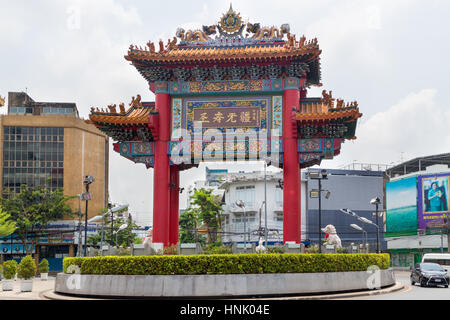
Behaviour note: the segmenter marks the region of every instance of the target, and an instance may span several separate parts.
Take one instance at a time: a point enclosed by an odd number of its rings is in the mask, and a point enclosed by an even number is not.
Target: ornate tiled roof
[[[148,42],[145,48],[131,45],[125,59],[131,62],[149,82],[192,79],[198,81],[213,78],[217,80],[250,78],[255,79],[268,77],[273,78],[286,76],[291,77],[306,77],[308,85],[320,85],[320,49],[316,38],[308,41],[304,35],[298,39],[290,33],[290,28],[288,24],[284,24],[280,27],[261,27],[259,23],[244,23],[238,14],[231,9],[222,17],[217,25],[203,26],[202,30],[185,30],[181,28],[177,29],[176,37],[168,40],[166,44],[160,39],[157,50],[153,42]],[[211,68],[223,68],[219,73]],[[243,35],[244,29],[247,33]]]
[[[306,44],[290,46],[287,41],[281,41],[273,43],[256,43],[248,45],[239,45],[232,47],[209,46],[205,45],[195,47],[187,46],[177,46],[172,49],[155,52],[134,48],[130,49],[126,58],[128,61],[150,61],[168,64],[189,63],[214,61],[219,62],[237,62],[241,63],[244,61],[268,61],[266,60],[278,61],[295,60],[299,59],[303,62],[308,62],[317,58],[321,52],[316,40]]]
[[[327,93],[324,89],[322,98],[307,98],[301,100],[300,110],[294,113],[294,118],[298,123],[297,127],[301,138],[310,138],[316,136],[323,136],[348,139],[355,139],[355,133],[357,120],[363,115],[359,111],[358,105],[356,101],[345,105],[343,100],[338,99],[336,107],[334,104],[335,100],[332,96],[332,92]]]
[[[137,98],[133,97],[128,110],[126,111],[123,103],[119,105],[120,110],[116,111],[116,105],[112,105],[108,106],[108,110],[101,110],[97,108],[91,108],[91,113],[87,122],[95,125],[100,130],[104,132],[115,140],[120,141],[131,141],[135,136],[144,141],[154,141],[154,135],[150,123],[151,123],[150,119],[151,115],[157,115],[154,102],[141,102],[141,97],[137,94]]]

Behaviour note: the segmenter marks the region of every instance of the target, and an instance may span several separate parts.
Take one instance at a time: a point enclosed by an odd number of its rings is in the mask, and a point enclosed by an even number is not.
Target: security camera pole
[[[84,250],[84,257],[86,257],[87,253],[87,238],[88,218],[88,202],[91,198],[90,194],[89,193],[89,185],[95,180],[93,176],[88,175],[86,176],[85,177],[83,183],[84,184],[86,189],[86,194],[85,192],[83,201],[84,200],[86,201],[85,220],[85,231]]]

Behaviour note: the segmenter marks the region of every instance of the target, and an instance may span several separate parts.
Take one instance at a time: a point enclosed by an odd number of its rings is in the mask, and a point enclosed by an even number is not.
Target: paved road
[[[405,287],[405,289],[387,294],[374,296],[365,296],[353,298],[352,300],[358,299],[359,300],[450,300],[450,288],[440,287],[421,287],[417,284],[412,286],[410,282],[410,272],[402,271],[395,271],[396,281],[402,283]]]

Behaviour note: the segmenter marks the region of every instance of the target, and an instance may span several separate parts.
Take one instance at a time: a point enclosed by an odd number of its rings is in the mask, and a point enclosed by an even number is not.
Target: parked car
[[[410,277],[412,286],[416,284],[414,283],[419,283],[421,287],[428,286],[440,286],[438,285],[444,286],[448,289],[449,281],[449,276],[447,275],[447,271],[443,267],[436,263],[418,263],[412,268]]]

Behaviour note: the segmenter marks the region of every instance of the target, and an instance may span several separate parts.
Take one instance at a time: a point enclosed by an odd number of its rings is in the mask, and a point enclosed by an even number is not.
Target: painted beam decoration
[[[128,142],[121,142],[114,144],[114,150],[124,157],[136,163],[140,163],[144,164],[149,168],[154,166],[154,159],[155,149],[154,142],[126,141]]]
[[[189,163],[193,164],[197,164],[203,161],[226,161],[265,160],[270,163],[277,165],[282,162],[282,158],[283,146],[282,139],[275,139],[269,140],[265,138],[259,139],[252,139],[225,141],[223,140],[210,142],[207,138],[203,140],[183,141],[171,141],[168,145],[168,154],[172,160],[171,164]]]
[[[272,78],[274,79],[242,80],[230,80],[208,81],[183,81],[169,82],[168,87],[168,93],[174,96],[185,95],[185,96],[194,95],[231,94],[268,93],[281,93],[287,88],[294,86],[299,88],[305,85],[305,79],[298,79],[294,80],[290,79]]]
[[[340,153],[341,145],[342,140],[333,138],[317,138],[315,139],[298,139],[297,145],[298,149],[299,157],[299,162],[302,168],[305,168],[316,164],[320,164],[323,159],[332,159],[336,155]]]

